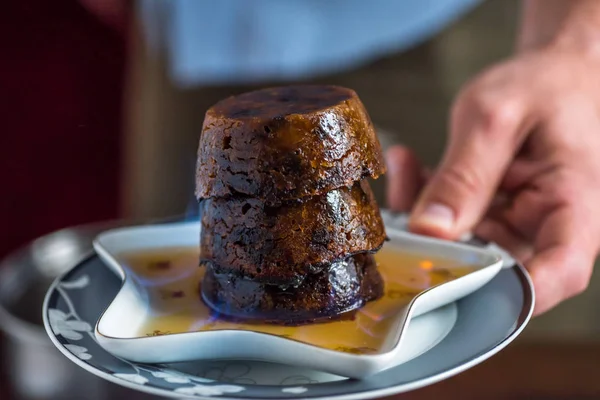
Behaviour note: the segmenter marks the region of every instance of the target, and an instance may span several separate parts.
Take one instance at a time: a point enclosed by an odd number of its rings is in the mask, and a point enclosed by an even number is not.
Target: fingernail
[[[432,203],[425,207],[425,209],[419,214],[414,216],[414,222],[423,226],[423,225],[447,231],[453,228],[455,216],[453,210],[449,207],[442,204]]]

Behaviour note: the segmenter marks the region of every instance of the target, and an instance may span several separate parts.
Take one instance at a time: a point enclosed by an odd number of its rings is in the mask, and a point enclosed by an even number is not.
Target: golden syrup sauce
[[[119,256],[125,267],[133,271],[137,281],[147,289],[152,313],[140,329],[139,336],[150,336],[200,331],[233,329],[254,331],[276,335],[328,349],[359,354],[373,354],[389,350],[393,343],[399,312],[419,293],[434,286],[447,282],[474,271],[480,266],[462,264],[446,259],[425,258],[419,255],[402,252],[387,244],[375,255],[379,270],[385,282],[385,293],[382,298],[368,303],[351,317],[296,326],[289,326],[252,322],[233,322],[229,320],[221,320],[200,300],[199,285],[204,271],[198,266],[199,252],[197,248],[166,248],[146,252],[123,254]]]

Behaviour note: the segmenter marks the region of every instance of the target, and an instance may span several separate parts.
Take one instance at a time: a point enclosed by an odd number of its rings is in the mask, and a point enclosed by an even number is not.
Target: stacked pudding
[[[358,308],[382,295],[383,285],[373,254],[383,245],[386,236],[379,210],[367,179],[376,178],[385,172],[383,154],[368,114],[355,92],[342,87],[306,85],[272,88],[247,93],[225,99],[207,110],[199,145],[195,193],[200,201],[201,219],[201,266],[206,269],[201,288],[202,299],[215,311],[231,317],[298,323],[333,317]]]

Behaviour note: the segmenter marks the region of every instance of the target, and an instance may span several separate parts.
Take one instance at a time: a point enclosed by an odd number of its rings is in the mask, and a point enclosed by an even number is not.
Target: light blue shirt
[[[481,0],[140,0],[140,11],[147,40],[153,50],[167,50],[170,77],[179,86],[190,87],[199,85],[253,83],[301,78],[348,69],[382,56],[407,49],[428,39],[478,4]]]

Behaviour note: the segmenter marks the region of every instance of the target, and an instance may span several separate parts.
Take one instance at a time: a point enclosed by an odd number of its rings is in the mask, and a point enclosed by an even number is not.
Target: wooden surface
[[[409,393],[390,397],[389,399],[408,400],[435,399],[453,400],[484,399],[593,399],[600,398],[600,342],[576,343],[546,342],[516,342],[489,360],[472,369],[440,383]]]

